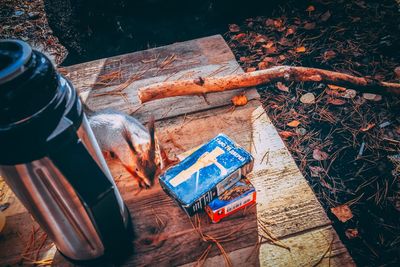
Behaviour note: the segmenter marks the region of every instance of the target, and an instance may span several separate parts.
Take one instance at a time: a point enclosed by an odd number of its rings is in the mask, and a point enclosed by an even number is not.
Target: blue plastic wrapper
[[[241,177],[251,171],[253,164],[253,158],[250,153],[238,146],[224,134],[220,134],[200,147],[190,155],[176,165],[168,169],[165,173],[160,176],[160,183],[164,190],[175,199],[184,210],[191,216],[200,211],[204,210],[205,206],[239,181]]]

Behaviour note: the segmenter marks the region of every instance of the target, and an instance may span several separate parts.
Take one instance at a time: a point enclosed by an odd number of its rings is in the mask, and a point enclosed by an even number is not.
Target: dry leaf
[[[271,48],[274,44],[274,42],[270,41],[266,44],[264,45],[262,45],[262,47],[267,49]]]
[[[295,33],[295,29],[293,27],[289,27],[291,28],[288,28],[285,34],[285,37],[287,37],[294,34]]]
[[[261,35],[257,35],[254,39],[255,43],[263,43],[267,42],[267,41],[266,37],[265,37]]]
[[[369,93],[363,93],[363,98],[371,101],[380,101],[382,100],[382,96],[380,95]]]
[[[285,92],[289,92],[289,87],[288,87],[281,82],[277,82],[276,86],[277,86],[278,89]]]
[[[367,126],[361,128],[360,131],[365,132],[373,128],[375,125],[374,123],[368,123]]]
[[[317,177],[321,176],[318,174],[323,173],[326,171],[322,168],[323,167],[316,166],[309,166],[311,174],[311,177]]]
[[[288,137],[296,136],[296,134],[292,132],[288,131],[280,131],[279,134],[282,138],[286,139],[290,138]]]
[[[229,31],[232,32],[238,32],[240,31],[240,27],[236,24],[230,24],[229,27]]]
[[[262,70],[267,68],[268,66],[267,62],[261,61],[263,62],[259,62],[258,65],[258,69]]]
[[[348,205],[341,205],[333,208],[331,208],[331,212],[343,223],[347,221],[353,217],[351,210]]]
[[[300,99],[301,102],[305,104],[311,104],[315,103],[315,97],[313,93],[305,93],[307,94],[302,95]]]
[[[346,101],[342,99],[334,98],[329,98],[327,102],[327,103],[338,106],[346,104]]]
[[[283,26],[283,22],[282,19],[277,19],[273,21],[273,24],[275,28],[281,28]]]
[[[305,11],[310,12],[311,12],[315,11],[315,7],[312,5],[310,5],[310,7],[309,5]]]
[[[330,11],[329,11],[325,12],[325,13],[321,15],[321,21],[325,22],[326,21],[331,17],[331,15]]]
[[[234,106],[243,106],[247,104],[248,102],[248,100],[246,96],[241,94],[242,95],[237,95],[232,98],[231,100]]]
[[[395,78],[400,79],[400,66],[398,68],[397,66],[394,70],[395,76]]]
[[[307,22],[309,23],[305,23],[304,28],[304,29],[308,30],[312,30],[316,28],[316,23],[314,22]]]
[[[352,228],[348,229],[345,232],[345,234],[348,239],[352,239],[358,237],[359,235],[358,229],[350,229]]]
[[[294,120],[292,121],[288,123],[287,122],[287,126],[295,128],[299,126],[300,125],[300,121]]]
[[[357,93],[355,90],[351,89],[348,89],[340,96],[344,98],[350,99],[355,97]]]
[[[240,40],[246,37],[246,34],[245,33],[241,33],[236,35],[231,39],[236,40]]]
[[[325,61],[327,61],[335,57],[336,57],[336,53],[334,51],[330,50],[326,51],[325,51],[323,55]]]
[[[250,67],[246,69],[246,72],[251,72],[256,71],[256,68],[254,67]]]
[[[346,91],[346,88],[344,87],[333,85],[328,84],[327,86],[331,89],[334,90],[342,91]]]
[[[306,50],[307,49],[303,46],[299,47],[298,47],[294,50],[298,53],[304,53]]]
[[[313,158],[316,160],[320,161],[328,159],[329,155],[325,152],[318,149],[314,149],[313,152]]]

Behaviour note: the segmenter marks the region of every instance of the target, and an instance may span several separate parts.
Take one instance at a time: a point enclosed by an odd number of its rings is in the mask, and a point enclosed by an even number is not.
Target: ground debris
[[[290,91],[282,84],[269,85],[258,88],[265,109],[291,153],[333,222],[336,230],[357,264],[370,266],[387,265],[400,262],[400,161],[393,155],[400,155],[400,100],[398,96],[389,97],[373,94],[362,94],[352,89],[318,83],[290,83]],[[400,19],[397,2],[388,0],[375,1],[311,1],[306,5],[297,1],[286,1],[268,17],[253,17],[238,25],[239,32],[226,34],[227,40],[236,57],[244,69],[257,70],[283,65],[315,67],[361,76],[369,75],[370,80],[384,80],[398,82],[400,77],[398,45],[400,41]],[[342,221],[330,212],[348,206],[348,217],[341,217]],[[301,134],[288,125],[293,121],[301,122]],[[255,43],[252,38],[261,34],[267,43]],[[234,35],[240,35],[241,39],[234,39]]]

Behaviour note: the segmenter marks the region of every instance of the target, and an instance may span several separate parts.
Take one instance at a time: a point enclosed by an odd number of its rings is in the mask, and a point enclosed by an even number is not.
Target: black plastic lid
[[[39,52],[30,49],[29,45],[23,42],[15,40],[5,40],[0,42],[0,145],[1,149],[0,158],[0,165],[10,165],[32,161],[43,157],[49,153],[48,139],[59,125],[64,116],[71,120],[75,128],[80,126],[82,114],[79,99],[70,83],[59,75],[48,58]]]

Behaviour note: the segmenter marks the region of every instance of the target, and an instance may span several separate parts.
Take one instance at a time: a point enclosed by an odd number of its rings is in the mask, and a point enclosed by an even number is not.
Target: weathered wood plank
[[[290,251],[264,241],[259,249],[255,246],[234,251],[228,254],[234,266],[288,266],[314,266],[319,262],[318,266],[355,266],[354,262],[331,226],[327,226],[322,228],[282,239],[281,242],[290,247]],[[220,267],[224,260],[221,255],[207,258],[204,265],[208,267]],[[195,266],[196,262],[183,265],[185,267]]]
[[[194,97],[190,96],[167,99],[141,104],[137,96],[137,89],[150,84],[167,80],[174,80],[202,76],[220,76],[239,72],[243,72],[234,57],[231,51],[219,34],[210,37],[147,50],[110,58],[98,60],[65,68],[68,72],[68,77],[91,109],[96,110],[111,108],[130,113],[136,111],[134,116],[145,123],[153,114],[156,120],[173,117],[187,113],[195,112],[229,104],[232,97],[244,91],[238,90],[207,95],[206,100],[202,96]],[[103,95],[107,92],[111,92],[116,90],[117,85],[97,85],[104,75],[118,71],[122,76],[121,83],[132,77],[136,77],[134,81],[122,92],[126,95]],[[250,100],[259,97],[255,90],[244,92]]]
[[[206,96],[210,104],[200,97],[192,97],[178,98],[156,101],[137,110],[134,115],[143,121],[147,120],[152,112],[159,120],[156,124],[157,136],[170,155],[176,155],[197,146],[222,132],[250,151],[255,158],[254,170],[250,177],[258,193],[258,205],[245,214],[239,213],[217,224],[211,224],[205,214],[200,215],[203,232],[215,237],[227,235],[232,239],[222,244],[235,263],[252,263],[243,260],[256,244],[260,230],[260,222],[266,225],[273,235],[286,241],[295,247],[304,242],[308,244],[302,248],[307,253],[318,255],[331,236],[336,235],[320,205],[261,106],[259,100],[252,100],[246,106],[233,109],[229,105],[231,97],[239,91],[228,94],[219,93]],[[95,109],[112,108],[130,112],[138,107],[136,92],[137,88],[146,84],[167,79],[178,79],[186,75],[219,75],[225,72],[241,72],[230,50],[219,35],[159,48],[82,64],[68,68],[71,79],[91,108]],[[157,183],[153,188],[139,192],[133,180],[122,168],[113,162],[109,162],[111,170],[119,188],[132,214],[136,234],[134,255],[125,262],[127,266],[146,265],[169,266],[195,262],[209,244],[203,242],[182,210],[165,194]],[[150,66],[138,79],[124,90],[130,104],[127,104],[120,96],[106,96],[96,97],[93,95],[114,89],[110,87],[97,88],[93,86],[102,74],[121,70],[123,80],[138,72],[143,71],[143,66]],[[269,264],[290,264],[290,261],[307,263],[310,257],[299,258],[303,252],[299,249],[292,255],[272,245],[263,244],[253,266]],[[342,253],[332,253],[331,262],[347,263],[349,255],[340,242],[334,241],[333,252],[341,249]],[[221,265],[220,251],[214,247],[210,253],[207,265]],[[256,90],[247,90],[249,99],[258,99]],[[58,256],[55,262],[56,266],[69,265]],[[13,231],[25,230],[18,223],[10,225]],[[10,256],[17,257],[20,252],[15,249],[10,249]],[[160,69],[165,60],[171,60],[169,64]],[[8,241],[3,244],[0,240],[0,245],[10,245]],[[318,231],[327,232],[320,236]]]

